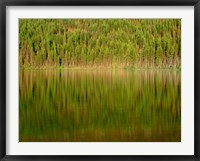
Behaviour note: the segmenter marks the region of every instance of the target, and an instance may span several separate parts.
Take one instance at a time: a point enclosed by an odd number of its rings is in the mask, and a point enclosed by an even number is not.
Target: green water
[[[111,141],[116,142],[126,141],[139,142],[160,142],[181,141],[181,72],[173,70],[138,70],[134,71],[130,70],[70,70],[19,70],[19,142],[66,142],[64,141],[72,142],[76,141],[79,142],[107,142]]]

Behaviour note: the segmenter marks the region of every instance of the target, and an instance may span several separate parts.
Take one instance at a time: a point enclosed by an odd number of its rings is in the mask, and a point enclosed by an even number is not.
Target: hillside
[[[181,64],[181,20],[177,19],[19,19],[19,63],[20,67],[47,68],[54,67],[86,67],[88,68],[93,67],[100,67],[125,68],[129,67],[134,68],[180,68]]]

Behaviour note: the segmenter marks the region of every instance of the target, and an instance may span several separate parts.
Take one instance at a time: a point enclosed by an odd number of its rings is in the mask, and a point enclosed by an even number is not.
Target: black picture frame
[[[198,82],[200,81],[200,43],[200,0],[122,0],[60,0],[0,0],[0,62],[0,159],[3,160],[52,160],[106,160],[145,160],[182,160],[193,161],[200,160],[200,152],[199,148],[200,144],[200,132],[199,128],[200,124],[200,109],[199,111],[200,101],[199,97],[200,91],[200,87]],[[145,156],[137,155],[120,156],[108,155],[79,155],[75,156],[71,155],[62,156],[48,155],[29,156],[25,155],[6,155],[6,81],[7,83],[6,76],[6,6],[194,6],[194,38],[195,36],[194,43],[195,54],[194,56],[195,60],[194,61],[194,103],[195,101],[194,110],[194,155],[143,155]]]

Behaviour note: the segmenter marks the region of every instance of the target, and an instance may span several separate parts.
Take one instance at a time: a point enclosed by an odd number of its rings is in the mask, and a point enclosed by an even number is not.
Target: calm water
[[[139,71],[119,70],[112,71],[110,70],[20,70],[19,77],[19,141],[23,142],[36,141],[71,141],[91,141],[95,142],[98,141],[105,142],[113,141],[117,142],[124,141],[135,141],[139,142],[148,141],[181,141],[181,77],[180,72],[168,70],[153,71],[137,70]]]

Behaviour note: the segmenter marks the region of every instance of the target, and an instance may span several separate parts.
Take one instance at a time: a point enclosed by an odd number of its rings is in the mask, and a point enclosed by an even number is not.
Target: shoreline
[[[181,71],[181,68],[177,67],[153,67],[149,68],[143,67],[145,68],[128,67],[114,67],[116,68],[110,67],[97,67],[99,66],[95,67],[96,66],[92,67],[83,67],[79,66],[71,67],[57,67],[47,66],[43,66],[41,67],[19,67],[19,70],[174,70]]]

